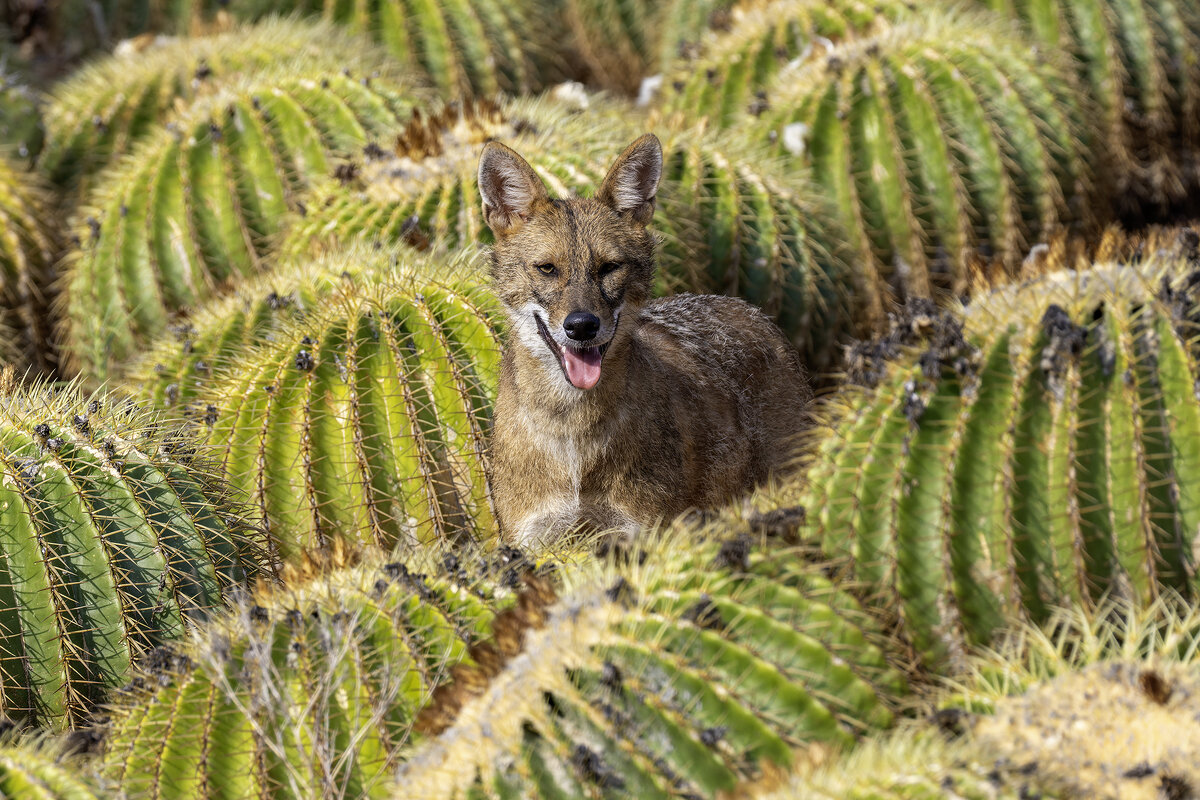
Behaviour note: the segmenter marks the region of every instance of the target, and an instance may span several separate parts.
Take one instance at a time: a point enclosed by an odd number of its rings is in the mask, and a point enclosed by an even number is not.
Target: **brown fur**
[[[683,295],[650,302],[655,242],[648,231],[661,165],[659,140],[646,134],[620,155],[595,197],[550,200],[539,178],[519,155],[495,142],[484,149],[479,171],[485,216],[497,237],[492,256],[494,288],[508,311],[510,329],[503,358],[493,442],[495,494],[503,536],[514,541],[551,540],[578,524],[628,532],[692,508],[711,508],[747,491],[792,463],[793,444],[804,427],[810,392],[798,357],[779,330],[757,309],[734,297]],[[592,341],[606,344],[599,382],[586,391],[572,385],[545,335],[570,345],[561,325],[576,310],[598,316],[601,328]],[[547,327],[539,334],[535,313]]]

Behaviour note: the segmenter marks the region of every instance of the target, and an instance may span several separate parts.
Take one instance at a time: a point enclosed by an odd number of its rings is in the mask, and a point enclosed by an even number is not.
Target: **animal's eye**
[[[553,264],[549,263],[537,265],[537,268],[542,274],[550,276],[556,274],[557,270]]]
[[[603,276],[613,272],[621,268],[623,265],[618,262],[605,262],[600,266],[599,274]]]

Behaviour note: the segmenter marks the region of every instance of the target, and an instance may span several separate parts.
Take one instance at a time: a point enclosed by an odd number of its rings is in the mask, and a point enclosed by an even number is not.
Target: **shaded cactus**
[[[635,93],[644,78],[656,71],[656,59],[659,53],[659,19],[665,4],[640,0],[563,0],[562,9],[571,33],[571,42],[587,72],[587,82],[591,85],[630,94]]]
[[[102,800],[112,795],[99,787],[99,782],[91,779],[82,761],[68,753],[62,745],[52,740],[41,742],[34,740],[0,743],[0,797],[16,800]]]
[[[513,550],[482,558],[461,552],[453,561],[416,557],[394,560],[370,552],[361,564],[312,575],[289,575],[284,588],[260,594],[145,670],[114,703],[101,771],[131,797],[194,798],[382,797],[402,749],[412,743],[411,720],[433,691],[463,665],[474,663],[470,648],[489,637],[501,613],[530,591],[522,581],[529,566]]]
[[[659,542],[647,533],[639,558],[567,570],[560,601],[524,616],[522,636],[510,636],[498,662],[460,670],[454,681],[436,691],[415,722],[422,736],[396,772],[396,795],[430,798],[540,796],[584,797],[607,792],[633,797],[712,796],[735,791],[739,783],[787,769],[798,746],[820,742],[839,750],[866,730],[892,724],[890,706],[904,686],[874,642],[878,634],[866,614],[815,565],[777,543],[767,545],[728,521],[712,529],[727,541],[698,539],[695,530]]]
[[[38,95],[23,83],[18,75],[5,69],[4,60],[0,55],[0,147],[11,157],[22,159],[35,159],[41,150],[44,138],[44,129]]]
[[[876,310],[884,308],[888,297],[928,296],[932,293],[960,293],[965,287],[970,259],[977,253],[996,270],[1014,270],[1030,245],[1067,224],[1085,229],[1099,212],[1087,195],[1095,166],[1094,156],[1080,139],[1086,100],[1072,90],[1068,74],[1056,63],[1044,61],[1002,21],[989,17],[959,19],[939,13],[828,49],[816,49],[800,63],[778,75],[767,91],[768,109],[757,124],[776,141],[776,147],[812,169],[812,177],[833,201],[864,262],[875,266],[861,290]]]
[[[1118,200],[1141,199],[1157,206],[1181,200],[1200,184],[1200,44],[1200,7],[1189,0],[1050,0],[1039,2],[1008,0],[976,0],[983,5],[1021,19],[1040,43],[1073,56],[1081,88],[1092,96],[1100,114],[1091,124],[1118,166],[1110,186]]]
[[[329,0],[232,0],[229,11],[241,19],[258,19],[272,13],[318,14],[328,20],[373,37],[406,69],[422,76],[448,96],[463,94],[489,97],[501,91],[517,93],[538,89],[559,77],[554,55],[559,39],[553,11],[539,0],[521,0],[517,2],[442,0],[370,0],[351,4]]]
[[[57,363],[52,326],[49,316],[50,272],[58,251],[55,231],[51,228],[48,196],[36,175],[23,171],[0,155],[0,333],[7,333],[0,340],[0,359],[14,366],[30,366],[41,372],[52,371]]]
[[[57,185],[72,187],[130,150],[136,143],[158,131],[166,121],[195,100],[207,96],[280,62],[303,58],[306,71],[350,69],[355,75],[369,75],[383,67],[387,57],[331,26],[284,20],[272,20],[253,26],[244,26],[231,32],[207,37],[153,40],[143,49],[132,49],[89,63],[55,86],[46,109],[47,143],[38,166]]]
[[[843,235],[831,214],[797,178],[784,175],[760,149],[732,135],[715,135],[671,120],[648,124],[664,139],[665,161],[654,228],[662,234],[656,292],[663,294],[679,291],[714,292],[741,296],[763,307],[790,336],[811,368],[822,370],[832,363],[837,343],[853,329],[852,279]],[[479,150],[487,139],[497,138],[515,147],[541,175],[552,194],[559,196],[595,190],[620,149],[643,130],[622,105],[603,105],[584,115],[549,102],[524,100],[497,107],[489,103],[448,106],[431,116],[415,116],[390,152],[376,152],[349,185],[330,184],[315,191],[302,220],[297,220],[281,247],[283,257],[304,257],[356,236],[405,241],[417,247],[454,248],[473,242],[491,242],[491,233],[483,219],[476,183]]]
[[[0,400],[0,492],[0,551],[0,714],[54,727],[81,721],[113,689],[127,682],[133,664],[152,648],[181,636],[188,627],[262,572],[265,563],[259,538],[204,463],[204,452],[180,432],[122,402],[102,395],[85,396],[71,387],[16,389],[8,376]]]
[[[850,378],[875,388],[845,394],[809,473],[805,502],[813,509],[811,535],[829,553],[854,557],[856,578],[874,588],[881,607],[895,609],[910,640],[928,662],[960,656],[963,643],[985,642],[1008,621],[1023,616],[1040,621],[1057,602],[1092,603],[1104,594],[1146,601],[1169,589],[1193,598],[1197,592],[1196,545],[1200,529],[1200,437],[1200,403],[1197,399],[1197,235],[1185,230],[1178,248],[1164,249],[1151,242],[1132,248],[1143,261],[1115,261],[1102,253],[1093,269],[1063,271],[975,297],[965,309],[939,313],[919,304],[896,317],[891,337],[854,349],[849,356]],[[1072,266],[1049,256],[1047,267]]]
[[[345,159],[391,130],[399,114],[411,110],[411,93],[392,82],[339,73],[291,74],[284,68],[280,77],[260,76],[249,84],[222,91],[193,107],[170,128],[153,134],[102,179],[79,214],[78,244],[64,266],[66,350],[77,367],[87,376],[103,379],[148,337],[164,331],[173,312],[204,300],[226,285],[262,269],[264,254],[309,181],[345,166]]]
[[[910,0],[776,0],[772,2],[744,2],[733,7],[729,31],[716,31],[683,48],[664,74],[663,106],[694,118],[707,117],[718,127],[734,126],[745,114],[760,115],[769,108],[768,91],[775,76],[796,60],[809,57],[815,48],[859,39],[885,27],[889,20],[904,19],[913,7]]]
[[[261,346],[234,352],[213,367],[215,378],[193,401],[194,413],[212,428],[210,439],[223,449],[221,459],[227,479],[263,511],[273,543],[286,558],[339,534],[390,546],[399,543],[484,540],[494,537],[486,443],[498,377],[498,305],[482,281],[477,261],[463,258],[439,262],[408,257],[390,272],[388,255],[367,248],[337,257],[350,264],[373,261],[387,277],[329,296],[314,312],[281,327]]]

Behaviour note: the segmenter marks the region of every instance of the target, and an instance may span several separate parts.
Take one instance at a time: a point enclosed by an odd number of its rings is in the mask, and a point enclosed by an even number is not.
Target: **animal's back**
[[[812,393],[798,355],[782,333],[761,310],[741,299],[723,296],[682,294],[650,302],[642,312],[638,338],[666,372],[698,382],[704,393],[729,398],[735,404],[743,432],[750,437],[754,456],[763,473],[777,471],[790,464],[798,436],[808,425],[808,408]]]

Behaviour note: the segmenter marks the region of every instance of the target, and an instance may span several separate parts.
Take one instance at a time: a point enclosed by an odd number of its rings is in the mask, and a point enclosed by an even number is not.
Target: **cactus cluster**
[[[197,798],[387,797],[388,782],[404,748],[412,746],[415,714],[453,673],[483,657],[481,646],[515,609],[536,602],[537,594],[525,581],[538,581],[518,554],[502,551],[492,555],[394,558],[368,550],[356,566],[341,566],[349,552],[339,549],[323,559],[316,572],[299,568],[283,588],[260,594],[215,621],[206,632],[148,665],[113,704],[100,771],[132,797]]]
[[[1196,234],[1184,230],[1176,247],[1143,249],[1137,257],[1101,262],[1077,272],[1048,255],[1044,277],[976,296],[964,309],[941,311],[916,303],[896,317],[889,337],[856,348],[850,358],[851,378],[875,386],[843,395],[809,473],[807,501],[814,510],[810,534],[829,552],[853,556],[857,578],[877,588],[882,603],[898,610],[905,633],[929,662],[961,652],[962,641],[980,643],[1013,618],[1043,619],[1055,602],[1096,602],[1103,594],[1147,602],[1167,590],[1197,596],[1196,545],[1200,522],[1200,441],[1197,361]]]
[[[190,104],[282,61],[301,59],[308,70],[323,67],[334,73],[346,69],[366,77],[384,68],[386,57],[328,25],[276,19],[217,35],[193,38],[165,38],[148,41],[144,48],[93,61],[56,86],[45,109],[46,145],[38,166],[57,185],[75,188],[76,184],[116,160]]]
[[[173,312],[205,300],[224,285],[260,271],[272,241],[311,180],[343,170],[351,156],[380,139],[413,107],[414,93],[401,83],[334,71],[305,71],[303,62],[225,89],[194,105],[169,128],[161,128],[138,145],[127,159],[106,174],[79,214],[78,245],[70,252],[63,274],[66,353],[84,375],[102,379],[150,337],[165,330]]]
[[[227,479],[262,511],[273,543],[285,559],[339,535],[384,545],[434,541],[465,542],[494,537],[486,438],[489,432],[499,362],[499,306],[482,281],[476,259],[433,261],[409,257],[392,269],[388,255],[366,247],[340,258],[351,265],[374,261],[384,276],[327,296],[312,312],[278,326],[261,344],[232,352],[212,365],[212,380],[196,394],[191,410],[222,449],[220,459]],[[336,264],[326,271],[338,275]]]
[[[465,669],[434,695],[414,724],[425,737],[397,768],[396,792],[423,797],[589,796],[593,792],[613,791],[637,797],[738,795],[738,786],[789,768],[797,746],[815,742],[841,749],[863,732],[892,724],[892,706],[906,686],[878,645],[879,630],[852,596],[825,577],[821,564],[780,557],[781,543],[769,544],[728,519],[718,530],[729,539],[704,539],[695,528],[642,543],[641,553],[566,570],[557,601],[520,620],[526,629],[502,662]]]
[[[0,712],[10,718],[55,726],[80,722],[112,688],[125,684],[135,663],[150,650],[176,637],[271,566],[259,535],[206,462],[205,453],[185,433],[116,398],[99,394],[87,396],[70,386],[16,387],[10,373],[0,388],[0,565]]]
[[[50,205],[47,194],[38,177],[0,155],[0,361],[15,366],[31,366],[40,371],[52,370],[56,363],[51,319],[48,311],[51,269],[58,252],[56,233],[49,223]]]

